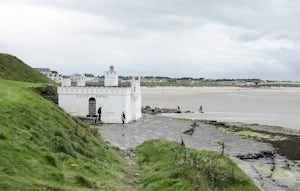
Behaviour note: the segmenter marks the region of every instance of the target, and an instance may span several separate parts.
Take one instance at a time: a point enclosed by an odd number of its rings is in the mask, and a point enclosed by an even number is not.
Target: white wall
[[[132,87],[127,88],[109,87],[58,87],[59,102],[59,106],[72,115],[77,116],[81,116],[86,117],[89,113],[89,99],[92,97],[96,99],[96,113],[101,105],[102,109],[102,113],[101,118],[104,123],[122,123],[121,116],[123,110],[126,116],[126,123],[130,122],[130,121],[139,119],[141,116],[141,97],[140,92],[135,94],[135,98],[133,98]]]
[[[141,108],[142,104],[142,100],[140,86],[140,77],[132,77],[131,84],[131,102],[130,100],[131,106],[131,112],[132,120],[136,120],[142,117]]]
[[[83,79],[79,80],[77,80],[77,86],[84,87],[86,85],[86,81]]]
[[[62,79],[61,84],[61,86],[67,87],[71,86],[71,79],[67,78],[66,79]]]
[[[109,87],[117,87],[118,85],[118,77],[116,73],[115,75],[109,74],[105,74],[104,86]]]
[[[112,66],[110,66],[110,70],[105,72],[104,86],[109,86],[107,87],[111,86],[110,87],[114,86],[114,87],[118,86],[118,75],[116,71],[114,71],[114,67]]]

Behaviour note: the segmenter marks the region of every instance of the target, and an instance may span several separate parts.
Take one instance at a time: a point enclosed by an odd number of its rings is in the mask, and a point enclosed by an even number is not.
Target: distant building
[[[41,73],[45,75],[49,78],[58,83],[60,83],[63,78],[61,74],[57,74],[59,73],[56,71],[51,71],[51,69],[47,68],[33,68],[35,69]]]
[[[51,69],[49,68],[33,68],[36,70],[45,75],[49,74],[50,72],[51,74]]]
[[[121,115],[124,111],[126,118],[125,123],[141,118],[141,102],[142,100],[140,86],[140,77],[132,77],[131,82],[131,87],[118,87],[118,76],[112,65],[109,70],[105,72],[104,87],[85,87],[82,83],[82,87],[78,87],[78,80],[77,83],[77,87],[71,87],[71,79],[63,79],[62,86],[58,87],[59,106],[69,113],[74,116],[89,117],[97,117],[99,108],[101,107],[101,121],[105,123],[122,123]]]
[[[57,74],[59,73],[55,71],[50,72],[52,73],[47,74],[47,77],[53,80],[58,83],[60,83],[63,78],[61,74]]]
[[[71,81],[73,82],[77,82],[79,80],[83,80],[84,79],[83,75],[76,73],[77,74],[72,74],[71,77]]]
[[[85,74],[83,75],[86,82],[99,82],[100,81],[99,77],[96,77],[92,74]]]
[[[72,74],[71,77],[71,81],[74,82],[78,82],[79,80],[87,82],[99,82],[99,78],[94,76],[93,74],[86,74],[82,75],[77,73],[76,74]]]

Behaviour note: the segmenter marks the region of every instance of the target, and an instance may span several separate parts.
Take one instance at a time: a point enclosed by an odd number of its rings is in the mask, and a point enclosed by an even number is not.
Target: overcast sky
[[[63,74],[82,73],[92,73],[100,76],[110,65],[114,65],[120,75],[147,75],[176,77],[233,78],[255,78],[275,80],[300,80],[300,0],[253,0],[249,1],[233,0],[93,0],[0,0],[0,52],[12,54],[16,56],[32,67],[46,67]]]

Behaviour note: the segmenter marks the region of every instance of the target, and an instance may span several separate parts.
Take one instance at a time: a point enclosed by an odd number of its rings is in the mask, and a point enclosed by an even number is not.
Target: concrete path
[[[207,150],[220,151],[221,147],[218,143],[220,141],[225,143],[225,154],[232,156],[240,154],[258,153],[261,151],[273,151],[273,147],[269,144],[250,140],[242,137],[224,133],[216,129],[213,125],[198,123],[195,132],[192,136],[184,134],[182,132],[191,128],[191,122],[188,121],[178,120],[172,118],[153,115],[144,115],[144,117],[136,122],[123,125],[117,124],[105,124],[100,128],[99,132],[104,140],[110,141],[112,145],[116,146],[123,150],[136,147],[145,141],[153,139],[166,139],[172,141],[176,141],[180,142],[182,137],[187,147],[194,148],[198,150]]]

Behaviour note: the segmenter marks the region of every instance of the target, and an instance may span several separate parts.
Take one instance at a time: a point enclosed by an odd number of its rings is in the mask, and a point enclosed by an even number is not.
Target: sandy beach
[[[296,130],[300,130],[300,88],[248,88],[226,87],[160,87],[150,88],[142,87],[143,101],[143,106],[174,108],[180,107],[184,111],[189,110],[195,113],[171,114],[168,116],[185,117],[195,119],[199,119],[214,120],[228,122],[255,123],[263,125],[278,126]],[[200,106],[202,106],[204,113],[199,113]]]

